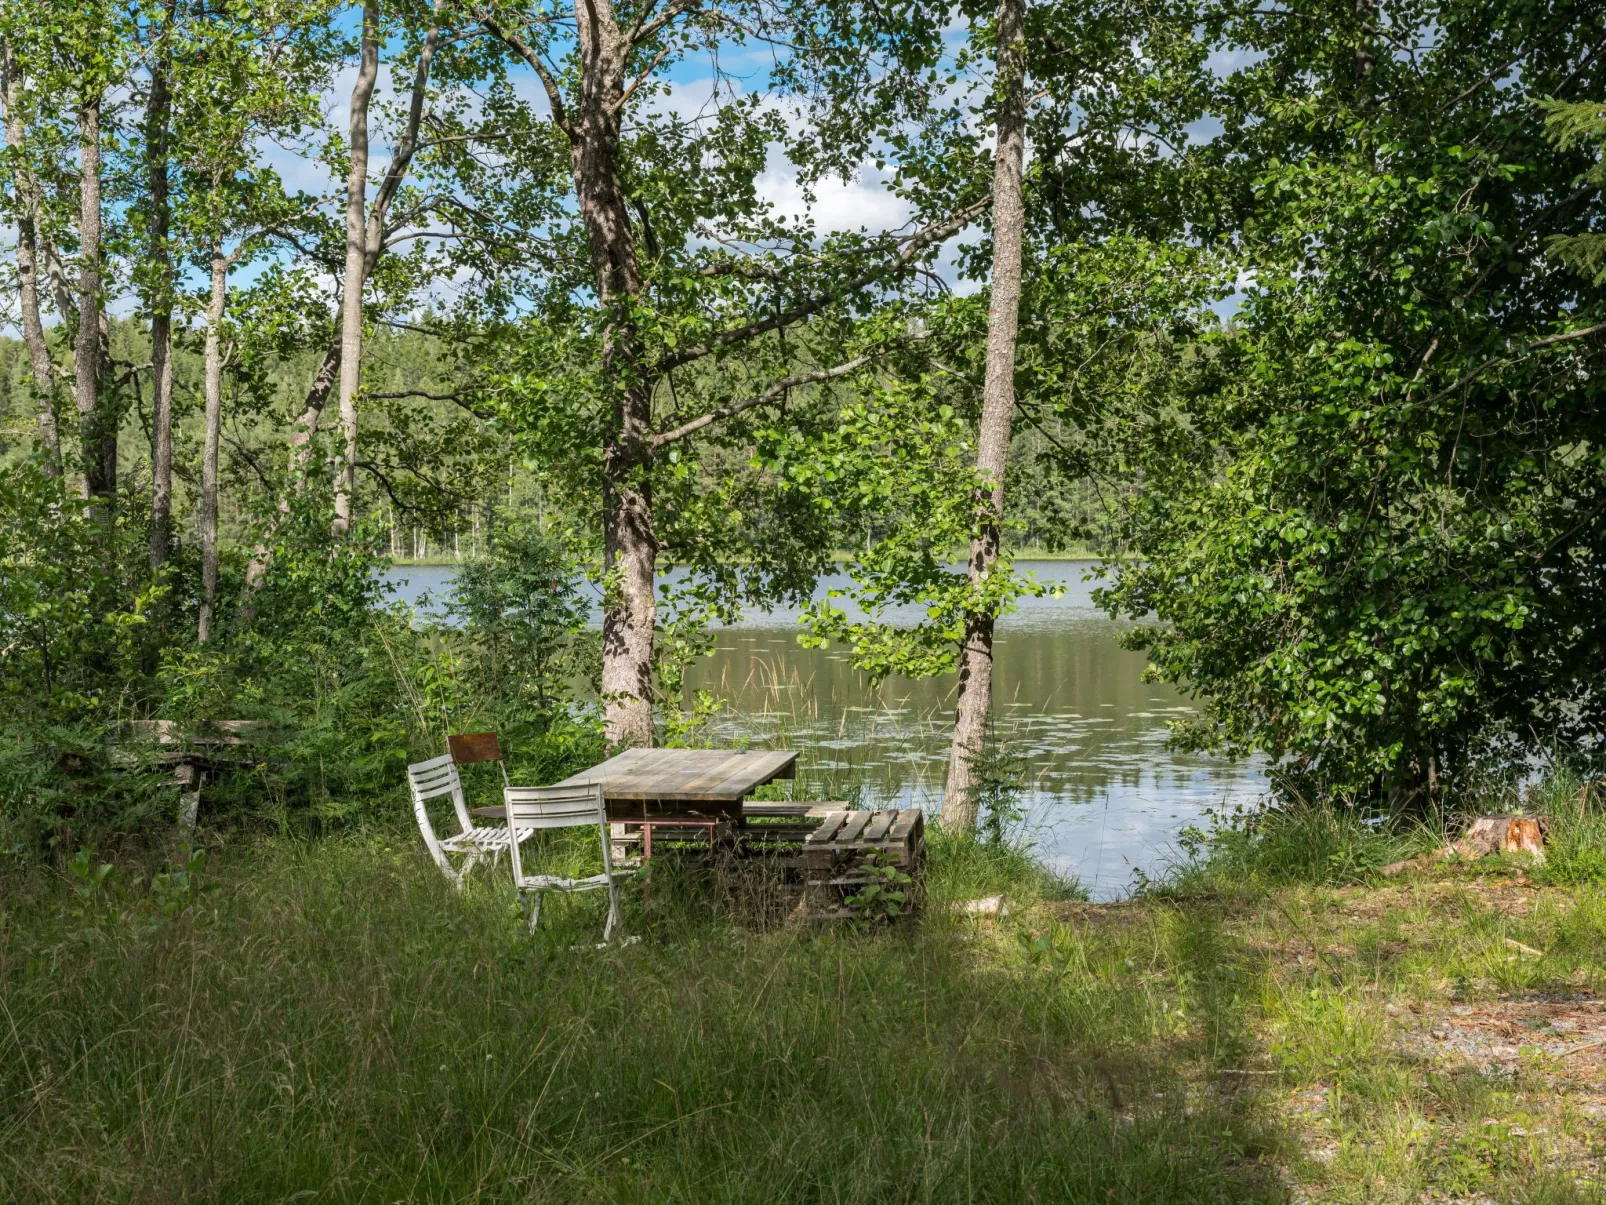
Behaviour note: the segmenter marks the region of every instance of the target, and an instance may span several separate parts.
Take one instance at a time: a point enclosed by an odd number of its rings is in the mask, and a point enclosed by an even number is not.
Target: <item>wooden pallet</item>
[[[848,810],[849,805],[844,802],[805,802],[799,803],[743,802],[741,827],[737,830],[738,852],[771,852],[779,846],[800,846],[818,829],[828,816]]]
[[[915,911],[921,895],[925,853],[923,813],[918,809],[866,811],[850,810],[829,813],[804,842],[800,859],[805,884],[798,910],[800,918],[814,920],[844,920],[856,915],[845,901],[879,876],[871,872],[875,865],[891,865],[909,876],[912,882],[901,888],[907,895],[905,914]]]

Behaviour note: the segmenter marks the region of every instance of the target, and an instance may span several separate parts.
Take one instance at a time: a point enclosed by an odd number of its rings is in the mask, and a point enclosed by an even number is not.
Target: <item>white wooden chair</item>
[[[633,872],[613,870],[610,836],[601,785],[590,784],[564,787],[507,787],[504,792],[509,829],[520,838],[510,845],[514,882],[517,890],[534,895],[528,927],[533,934],[539,922],[542,894],[548,890],[568,893],[606,888],[610,900],[602,943],[609,942],[620,919],[617,880],[628,876]],[[525,873],[519,847],[526,835],[537,829],[594,826],[599,836],[604,873],[580,878]]]
[[[431,856],[450,881],[460,889],[467,874],[479,861],[489,855],[493,861],[510,846],[510,830],[505,826],[476,826],[469,812],[458,769],[450,753],[424,762],[408,765],[408,778],[416,819]],[[428,800],[450,794],[460,832],[442,838],[437,835],[428,813]],[[463,859],[455,868],[452,860],[454,856]]]

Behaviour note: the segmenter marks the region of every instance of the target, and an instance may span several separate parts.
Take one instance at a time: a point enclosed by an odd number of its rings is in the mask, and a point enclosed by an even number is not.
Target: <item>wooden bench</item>
[[[192,732],[184,732],[174,720],[137,720],[130,723],[130,730],[137,739],[156,744],[161,751],[154,757],[157,764],[173,765],[173,778],[179,789],[178,821],[182,829],[193,829],[197,821],[202,787],[207,773],[228,765],[249,764],[256,759],[244,750],[271,727],[266,721],[232,720],[204,721]]]

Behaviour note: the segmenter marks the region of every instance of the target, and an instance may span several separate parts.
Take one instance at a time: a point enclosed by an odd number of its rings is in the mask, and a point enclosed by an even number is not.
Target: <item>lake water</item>
[[[1159,870],[1173,854],[1175,833],[1209,808],[1251,801],[1266,788],[1258,765],[1177,753],[1167,748],[1168,722],[1192,711],[1188,701],[1169,687],[1141,682],[1145,657],[1117,645],[1118,626],[1093,605],[1084,562],[1038,561],[1016,564],[1064,591],[1062,598],[1021,599],[1019,611],[1000,620],[995,651],[996,731],[1025,758],[1024,829],[1042,857],[1077,878],[1099,898],[1119,896],[1131,885],[1133,869]],[[808,650],[797,645],[797,611],[750,612],[740,623],[719,630],[717,650],[688,673],[689,689],[708,689],[728,701],[728,710],[712,722],[709,743],[797,748],[800,776],[829,789],[861,783],[866,804],[939,808],[952,722],[955,676],[921,681],[892,680],[873,690],[840,650]],[[407,566],[388,573],[400,597],[414,603],[426,592],[437,602],[451,590],[452,567]],[[819,583],[816,596],[846,583],[835,574]]]

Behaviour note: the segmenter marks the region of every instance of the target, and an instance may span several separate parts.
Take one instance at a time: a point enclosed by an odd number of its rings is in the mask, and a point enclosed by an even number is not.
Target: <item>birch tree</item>
[[[996,138],[992,216],[993,242],[984,376],[975,465],[978,479],[975,528],[969,551],[968,579],[977,598],[986,598],[987,579],[998,566],[1007,469],[1015,405],[1015,372],[1025,219],[1023,189],[1026,112],[1026,64],[1024,42],[1024,0],[1002,0],[998,10],[995,47]],[[991,710],[995,613],[986,606],[968,611],[959,655],[957,708],[941,817],[944,827],[960,832],[976,825],[976,770]]]
[[[57,412],[57,373],[44,327],[40,291],[40,227],[42,195],[29,154],[27,111],[32,104],[13,32],[9,29],[0,48],[0,102],[3,106],[9,189],[10,215],[17,231],[16,260],[21,329],[28,356],[31,382],[37,408],[40,443],[48,474],[59,477],[62,472],[62,452]]]
[[[238,9],[231,18],[215,17],[191,26],[182,48],[186,66],[174,104],[181,187],[182,239],[207,282],[202,309],[204,432],[201,484],[202,589],[196,638],[208,644],[215,628],[219,564],[219,461],[223,416],[224,375],[236,350],[228,321],[230,271],[265,248],[269,231],[285,228],[317,207],[317,198],[287,196],[274,171],[261,160],[260,142],[269,137],[290,145],[316,122],[316,100],[327,62],[320,53],[317,16],[324,6],[315,2],[295,11]]]

